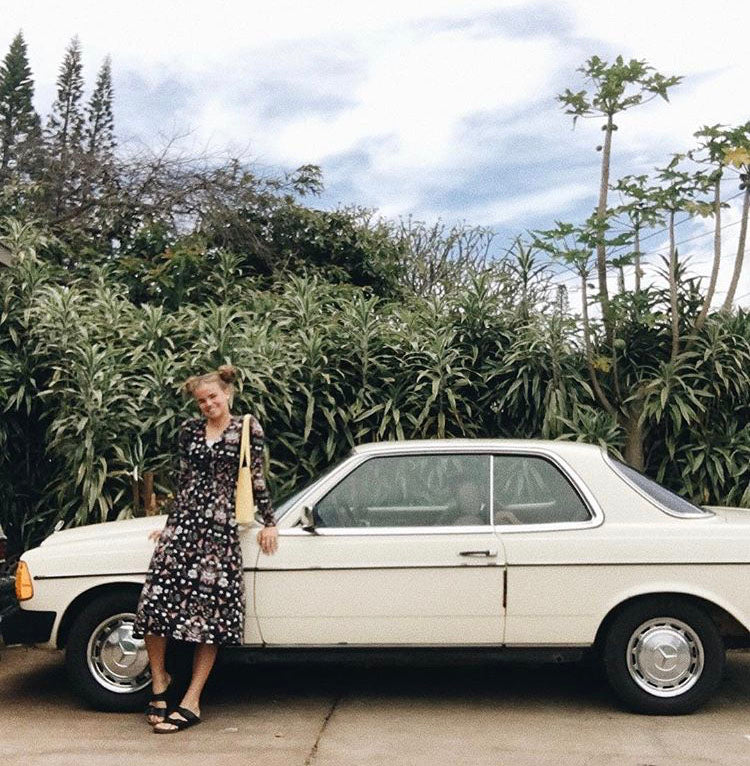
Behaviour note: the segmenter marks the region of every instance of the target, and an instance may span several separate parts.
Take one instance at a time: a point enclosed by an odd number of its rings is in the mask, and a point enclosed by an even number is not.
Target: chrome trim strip
[[[556,650],[588,648],[592,646],[592,642],[582,643],[562,643],[558,644],[546,643],[507,644],[494,642],[480,642],[468,644],[453,644],[449,643],[437,644],[406,644],[342,643],[331,644],[280,644],[263,642],[265,643],[235,645],[224,647],[221,651],[238,652],[249,649],[258,650],[261,654],[265,651],[286,650],[303,652],[312,649],[327,649],[344,652],[348,650],[361,650],[363,653],[368,650],[416,650],[423,649],[449,653],[467,650],[502,649],[508,648],[531,649],[547,649]]]
[[[317,527],[315,536],[324,537],[329,536],[333,537],[344,536],[379,536],[417,535],[421,536],[436,535],[478,534],[494,535],[494,529],[488,525],[481,526],[462,526],[416,527],[345,527],[338,528]],[[279,531],[279,536],[313,536],[311,532],[307,532],[298,527],[290,527]]]
[[[702,520],[715,518],[716,514],[712,511],[700,508],[705,512],[692,514],[680,513],[670,509],[665,506],[632,481],[628,476],[618,469],[617,465],[607,452],[603,451],[605,463],[631,488],[635,491],[643,498],[660,511],[674,518],[696,520]]]
[[[121,572],[117,573],[105,573],[83,574],[51,575],[35,575],[31,578],[36,581],[59,579],[88,578],[101,578],[124,577],[145,577],[147,573],[145,572]]]
[[[413,451],[420,452],[435,452],[439,451],[458,452],[478,451],[488,453],[495,451],[516,451],[520,449],[549,450],[549,444],[554,443],[562,448],[557,451],[576,450],[600,450],[600,446],[561,440],[555,443],[551,440],[521,438],[511,439],[458,437],[460,438],[428,439],[409,439],[364,443],[353,447],[352,454],[373,456],[387,454],[400,454]]]
[[[244,568],[243,571],[267,572],[313,572],[336,571],[359,571],[431,569],[476,569],[495,568],[499,570],[504,569],[504,564],[484,559],[476,559],[472,561],[460,560],[453,564],[440,564],[420,563],[387,565],[337,566],[325,566],[277,568],[268,567],[250,568]]]
[[[742,562],[728,562],[716,563],[703,561],[699,562],[686,562],[682,561],[670,562],[571,562],[567,561],[526,564],[517,564],[495,563],[474,559],[475,563],[458,562],[454,565],[421,564],[407,564],[368,566],[328,566],[288,568],[261,568],[247,567],[242,570],[246,572],[311,571],[347,571],[393,569],[440,569],[461,567],[466,568],[476,568],[519,569],[523,568],[580,567],[674,567],[739,566],[746,567],[750,565],[750,561]]]
[[[494,462],[495,454],[490,454],[490,466],[489,485],[490,491],[489,498],[490,520],[490,526],[494,527]]]

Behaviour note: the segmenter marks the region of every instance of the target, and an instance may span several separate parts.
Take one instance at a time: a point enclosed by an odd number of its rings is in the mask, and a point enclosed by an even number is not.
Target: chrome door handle
[[[485,557],[492,558],[497,557],[498,553],[497,549],[487,549],[485,550],[474,550],[462,551],[458,554],[461,556],[472,557]]]

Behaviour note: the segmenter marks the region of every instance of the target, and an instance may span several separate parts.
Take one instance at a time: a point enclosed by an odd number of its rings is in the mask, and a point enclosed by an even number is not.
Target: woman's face
[[[202,413],[206,418],[214,420],[219,420],[229,413],[229,394],[223,390],[221,386],[217,383],[202,383],[195,389],[194,394],[195,399]]]

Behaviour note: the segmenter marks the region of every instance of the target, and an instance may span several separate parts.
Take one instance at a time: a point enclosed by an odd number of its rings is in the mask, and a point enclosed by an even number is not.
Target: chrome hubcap
[[[119,693],[132,693],[141,690],[150,683],[150,672],[145,642],[132,636],[135,615],[131,613],[121,613],[107,618],[95,628],[88,643],[87,652],[87,661],[90,672],[99,684],[108,690]]]
[[[697,682],[703,670],[704,658],[703,646],[696,632],[684,622],[671,618],[654,618],[640,625],[632,635],[627,648],[627,667],[632,678],[640,687],[656,697],[673,697],[683,694]]]

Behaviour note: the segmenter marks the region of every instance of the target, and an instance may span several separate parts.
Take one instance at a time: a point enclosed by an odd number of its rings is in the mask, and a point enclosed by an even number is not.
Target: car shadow
[[[337,665],[330,662],[319,663],[314,661],[265,664],[260,661],[251,665],[240,662],[226,662],[216,669],[206,689],[206,698],[215,702],[228,698],[235,702],[252,701],[256,704],[284,697],[343,696],[382,701],[387,699],[404,701],[433,699],[449,702],[471,701],[510,705],[520,704],[567,705],[589,708],[614,707],[614,698],[601,676],[580,663],[552,664],[539,664],[492,662],[463,665],[434,663],[411,666],[381,662]]]
[[[27,647],[3,647],[0,656],[0,701],[28,701],[36,705],[52,701],[56,704],[85,707],[84,703],[69,690],[62,653]]]
[[[466,664],[424,663],[414,666],[379,661],[376,665],[366,662],[337,664],[330,662],[245,663],[226,661],[217,667],[206,689],[206,700],[261,704],[282,698],[329,697],[354,697],[375,702],[386,700],[400,702],[433,700],[454,703],[488,704],[492,706],[560,709],[570,708],[579,711],[623,711],[600,669],[588,662],[554,663],[534,663],[489,661]],[[733,709],[745,711],[750,701],[750,651],[730,651],[723,681],[716,695],[693,715]]]
[[[621,710],[602,673],[585,663],[535,663],[476,661],[467,664],[434,662],[415,665],[382,661],[372,663],[365,660],[344,663],[307,661],[248,662],[225,658],[212,673],[204,694],[205,703],[218,706],[241,704],[263,707],[285,701],[295,701],[304,705],[305,700],[325,698],[356,698],[364,701],[401,703],[433,701],[437,704],[463,703],[511,709],[518,707],[537,709],[613,712]],[[14,647],[0,655],[0,708],[21,703],[33,705],[37,711],[47,706],[87,709],[91,708],[68,688],[62,653]],[[718,711],[746,711],[750,700],[750,651],[729,651],[725,676],[717,694],[694,715],[712,714]],[[189,679],[190,652],[186,649],[175,656],[184,687]]]

